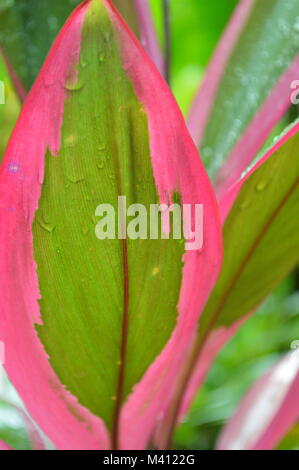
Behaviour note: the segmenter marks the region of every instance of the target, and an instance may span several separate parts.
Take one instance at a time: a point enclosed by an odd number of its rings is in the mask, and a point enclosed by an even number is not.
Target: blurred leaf
[[[2,159],[3,154],[17,118],[20,110],[20,104],[18,99],[15,94],[13,87],[11,83],[5,66],[0,56],[0,122],[0,127],[1,131],[0,136],[0,163]]]
[[[218,449],[227,450],[272,450],[290,428],[296,423],[299,418],[299,404],[298,400],[299,384],[299,349],[295,349],[284,357],[276,364],[252,386],[241,401],[233,415],[222,431],[217,446]]]
[[[4,401],[0,401],[0,439],[6,442],[11,447],[16,450],[27,450],[31,449],[30,441],[28,435],[22,416],[18,413],[16,409],[10,406]]]
[[[299,422],[284,438],[279,444],[277,447],[277,450],[299,450]]]
[[[216,439],[223,425],[232,415],[238,404],[246,392],[260,376],[264,374],[278,360],[281,355],[290,351],[290,346],[293,341],[299,338],[299,299],[297,293],[292,294],[294,287],[293,277],[289,276],[267,299],[257,313],[249,319],[219,353],[210,370],[207,377],[182,424],[177,428],[175,436],[175,449],[215,449]]]
[[[54,40],[62,26],[74,8],[82,2],[82,0],[16,0],[1,0],[0,7],[0,43],[3,47],[21,81],[27,90],[30,89],[47,55]],[[133,0],[114,0],[115,4],[136,33],[138,35],[138,30],[136,16],[133,4]]]
[[[0,440],[0,449],[1,451],[6,450],[12,450],[8,444],[4,441]]]
[[[185,1],[181,0],[171,0],[170,4],[171,22],[172,47],[171,56],[171,73],[172,79],[171,86],[178,102],[184,114],[188,109],[191,101],[198,87],[198,83],[201,77],[221,33],[233,9],[238,0],[227,0],[223,3],[216,0],[207,1],[189,0]],[[164,34],[163,36],[162,1],[152,0],[150,1],[161,43],[163,44]]]
[[[263,1],[255,1],[250,17],[231,56],[219,85],[200,146],[204,162],[209,171],[210,175],[214,175],[228,156],[263,103],[281,76],[299,53],[299,27],[298,18],[299,0],[265,0]],[[287,106],[290,101],[289,95],[291,94],[288,83],[285,89]],[[273,107],[277,104],[273,101]]]

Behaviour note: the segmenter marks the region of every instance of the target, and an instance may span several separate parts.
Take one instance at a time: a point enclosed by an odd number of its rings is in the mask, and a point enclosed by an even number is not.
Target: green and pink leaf
[[[27,99],[7,149],[0,172],[0,223],[7,228],[0,233],[0,280],[4,294],[1,300],[0,336],[6,347],[6,369],[32,417],[60,449],[145,448],[158,416],[164,412],[177,371],[195,334],[198,318],[216,279],[221,265],[221,233],[217,206],[211,186],[177,106],[164,81],[109,1],[86,1],[75,10],[58,37],[35,84]],[[205,204],[204,249],[184,252],[184,240],[96,240],[94,211],[100,203],[110,203],[116,208],[119,195],[125,195],[130,203],[170,203],[176,198],[183,204]]]

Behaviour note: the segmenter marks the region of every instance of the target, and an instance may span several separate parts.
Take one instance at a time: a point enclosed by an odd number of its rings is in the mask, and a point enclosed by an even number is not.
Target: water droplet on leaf
[[[75,81],[68,81],[65,85],[65,89],[69,91],[75,92],[76,91],[80,91],[84,86],[84,84],[82,80],[79,79]]]
[[[250,206],[251,202],[248,200],[243,201],[240,205],[240,209],[242,210],[246,209]]]
[[[85,179],[84,177],[80,176],[67,176],[67,179],[72,183],[76,184],[84,181]]]
[[[261,192],[266,188],[267,184],[265,181],[263,181],[259,182],[256,186],[256,191]]]

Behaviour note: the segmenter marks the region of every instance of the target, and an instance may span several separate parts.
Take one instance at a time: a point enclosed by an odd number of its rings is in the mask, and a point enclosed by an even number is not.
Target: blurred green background
[[[297,272],[286,279],[220,353],[211,370],[188,415],[176,432],[175,447],[179,449],[213,449],[220,429],[232,414],[240,399],[253,382],[284,354],[289,351],[291,342],[299,339],[299,277]],[[203,75],[209,59],[235,5],[237,0],[217,1],[217,9],[214,2],[195,0],[171,0],[171,20],[172,40],[171,85],[182,111],[186,113]],[[21,404],[14,390],[3,376],[0,382],[0,437],[16,449],[29,449],[30,445],[23,421],[19,414],[6,403],[7,400]],[[20,108],[18,101],[14,94],[4,66],[0,60],[0,80],[5,81],[6,97],[6,105],[0,105],[0,155],[2,156],[6,142]],[[161,0],[150,0],[159,36],[163,44],[163,25]],[[299,448],[299,430],[297,426],[281,444],[281,448],[290,449]],[[0,14],[2,9],[6,0],[0,0]]]

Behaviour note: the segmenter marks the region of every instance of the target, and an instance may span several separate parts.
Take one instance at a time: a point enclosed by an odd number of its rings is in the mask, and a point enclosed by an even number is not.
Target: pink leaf
[[[134,0],[137,16],[139,21],[140,31],[140,40],[145,50],[162,75],[164,75],[164,61],[153,22],[148,0]]]
[[[247,20],[255,0],[241,0],[236,8],[228,25],[219,43],[207,70],[205,77],[200,87],[192,106],[187,122],[188,128],[197,146],[201,141],[210,112],[213,105],[220,81],[224,72],[228,60],[239,38],[241,32]]]
[[[274,448],[299,418],[299,403],[298,399],[299,389],[299,348],[286,356],[253,386],[242,401],[233,417],[225,427],[221,434],[217,447],[226,450],[270,450]]]

